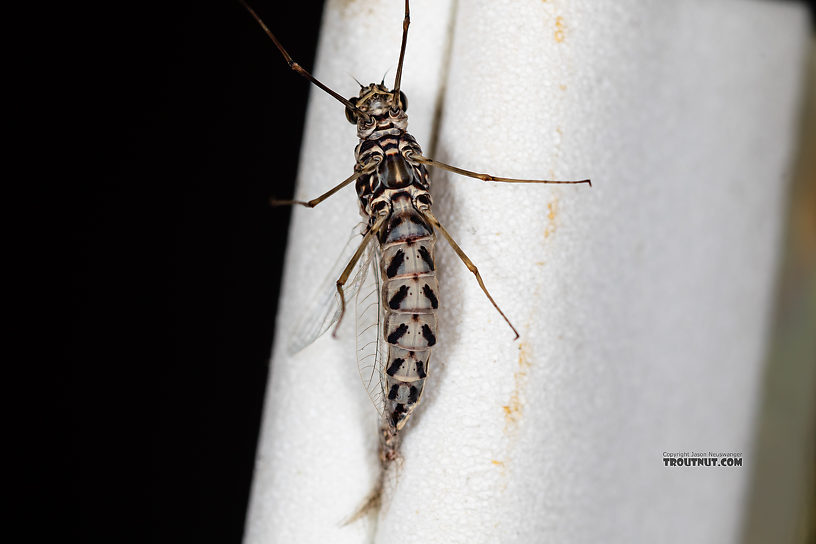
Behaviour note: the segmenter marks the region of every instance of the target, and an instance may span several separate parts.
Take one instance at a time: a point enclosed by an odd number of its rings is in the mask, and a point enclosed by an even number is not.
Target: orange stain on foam
[[[555,232],[557,228],[557,223],[556,221],[558,209],[558,200],[555,199],[547,204],[548,209],[547,216],[548,221],[544,233],[544,237],[547,238]]]
[[[514,374],[514,389],[507,404],[502,407],[505,415],[505,430],[508,431],[513,427],[517,427],[521,420],[523,413],[523,396],[527,381],[527,374],[529,369],[532,365],[529,355],[529,348],[527,344],[522,342],[519,346],[518,370]]]
[[[556,42],[561,43],[565,40],[565,25],[563,17],[557,16],[555,21],[555,25],[556,29],[554,34]]]

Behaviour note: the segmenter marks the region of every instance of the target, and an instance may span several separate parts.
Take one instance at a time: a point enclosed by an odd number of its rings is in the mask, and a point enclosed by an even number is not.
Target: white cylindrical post
[[[800,5],[765,2],[699,1],[695,2],[459,0],[455,6],[450,60],[446,61],[450,4],[414,1],[403,85],[409,101],[410,128],[429,156],[475,171],[520,178],[593,179],[593,187],[495,184],[432,171],[435,213],[481,271],[489,291],[522,334],[518,342],[479,289],[473,277],[441,239],[436,257],[440,286],[439,335],[422,403],[406,429],[399,473],[374,524],[338,525],[369,492],[377,473],[374,413],[357,381],[351,328],[341,330],[341,342],[325,338],[292,359],[283,350],[289,328],[358,217],[352,191],[294,215],[269,391],[248,523],[247,542],[734,542],[739,539],[766,343],[807,34],[806,15]],[[324,19],[317,75],[346,95],[356,94],[352,74],[366,84],[396,65],[403,2],[331,2]],[[313,92],[297,197],[311,198],[349,174],[354,138],[338,104]],[[742,452],[744,467],[669,468],[663,465],[663,452]],[[434,119],[436,96],[444,88],[440,119]],[[434,121],[440,122],[434,149],[430,145]]]
[[[375,526],[365,521],[342,527],[341,523],[355,511],[374,486],[379,465],[377,457],[377,415],[362,386],[356,365],[353,310],[348,315],[336,341],[328,333],[295,356],[287,355],[288,336],[314,299],[314,291],[325,278],[360,217],[354,187],[349,187],[312,209],[298,207],[293,210],[268,389],[244,540],[248,544],[293,543],[370,543]],[[345,97],[357,96],[359,88],[355,78],[364,84],[383,80],[393,84],[400,48],[404,4],[400,2],[329,0],[325,7],[315,70],[316,77]],[[443,80],[452,6],[449,0],[412,1],[412,22],[402,80],[409,103],[410,130],[419,141],[430,142],[435,110]],[[315,87],[310,96],[296,196],[307,201],[329,189],[353,173],[356,130],[345,118],[343,105]],[[282,67],[281,85],[295,77]]]

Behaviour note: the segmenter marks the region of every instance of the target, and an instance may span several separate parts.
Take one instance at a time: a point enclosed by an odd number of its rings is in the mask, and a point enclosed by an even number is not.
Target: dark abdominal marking
[[[395,276],[403,262],[405,257],[403,250],[399,249],[394,255],[392,259],[387,268],[386,273],[387,277],[391,278]]]
[[[386,372],[389,376],[393,376],[397,372],[404,362],[404,358],[395,358],[392,362],[387,369]]]
[[[399,339],[404,335],[405,335],[408,330],[408,326],[403,323],[398,326],[392,333],[388,335],[387,339],[388,343],[396,344]]]
[[[424,369],[424,364],[421,360],[416,362],[416,367],[417,373],[420,379],[424,379],[426,376],[425,367]]]
[[[429,268],[429,270],[434,271],[434,263],[427,248],[423,244],[419,250],[420,257],[425,261]]]
[[[433,309],[438,309],[438,300],[435,294],[429,285],[425,284],[423,288],[423,293],[430,302]]]
[[[408,286],[402,285],[398,291],[394,294],[388,304],[390,308],[394,310],[399,309],[402,302],[408,294]]]
[[[422,326],[422,336],[426,339],[428,347],[435,345],[436,341],[435,335],[433,333],[429,325],[426,324]]]
[[[388,394],[388,398],[389,400],[393,400],[397,397],[398,393],[398,390],[400,386],[395,384],[391,388]]]

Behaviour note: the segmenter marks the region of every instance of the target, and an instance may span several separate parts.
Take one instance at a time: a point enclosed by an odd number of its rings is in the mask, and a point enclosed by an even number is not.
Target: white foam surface
[[[522,334],[518,342],[443,239],[438,242],[437,265],[440,285],[439,340],[422,403],[405,432],[402,467],[376,523],[340,524],[369,492],[377,473],[376,415],[360,385],[355,364],[352,318],[335,341],[326,336],[293,358],[285,354],[286,336],[358,220],[354,191],[349,188],[313,210],[294,210],[268,393],[246,533],[247,544],[282,542],[683,542],[738,542],[752,457],[751,446],[771,306],[807,32],[805,10],[794,4],[733,0],[680,2],[495,0],[447,2],[414,1],[403,83],[409,102],[409,130],[432,157],[473,170],[511,177],[593,178],[593,187],[490,184],[433,171],[435,213],[479,268],[491,293]],[[393,81],[401,29],[401,1],[329,1],[315,74],[346,97],[355,95],[360,82]],[[355,137],[340,104],[316,90],[312,92],[296,197],[308,200],[351,174]],[[666,468],[663,451],[732,451],[744,453],[743,468]],[[442,100],[436,149],[430,149],[437,96]]]

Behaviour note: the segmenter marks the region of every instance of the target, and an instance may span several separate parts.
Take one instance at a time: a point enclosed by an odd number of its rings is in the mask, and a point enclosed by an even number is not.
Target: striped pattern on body
[[[406,131],[407,119],[404,110],[391,108],[391,92],[378,84],[362,88],[359,103],[373,116],[371,124],[358,123],[359,143],[355,150],[357,169],[362,173],[355,183],[362,215],[367,217],[371,228],[382,214],[388,214],[377,235],[380,246],[381,304],[383,311],[383,325],[380,342],[384,342],[382,371],[383,399],[383,418],[381,426],[381,455],[384,461],[391,460],[397,456],[398,435],[420,401],[428,373],[431,351],[436,342],[437,327],[438,289],[433,256],[435,240],[434,229],[419,209],[431,209],[430,180],[425,166],[408,158],[412,153],[421,155],[422,151],[415,139]]]
[[[408,193],[400,193],[392,199],[393,210],[385,231],[381,248],[382,302],[385,313],[383,336],[387,346],[387,356],[384,363],[385,422],[397,431],[401,430],[419,401],[429,369],[431,350],[436,343],[436,312],[438,308],[438,289],[433,258],[435,238],[432,229],[414,207]]]

